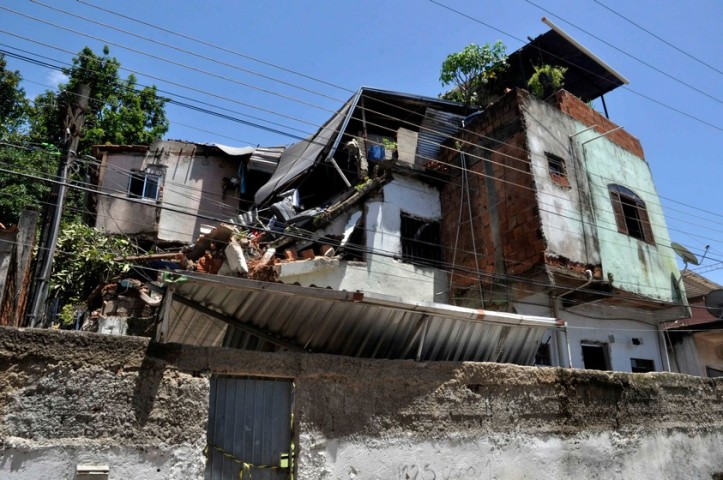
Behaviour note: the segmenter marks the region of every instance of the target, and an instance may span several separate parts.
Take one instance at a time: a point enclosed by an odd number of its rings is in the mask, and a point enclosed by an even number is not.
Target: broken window
[[[401,215],[401,234],[402,260],[406,262],[434,266],[439,266],[441,262],[440,227],[439,222],[417,218],[402,212]]]
[[[132,198],[138,198],[156,200],[158,199],[159,187],[161,180],[161,175],[142,172],[134,172],[131,174],[128,191],[128,196]]]
[[[631,372],[636,373],[655,372],[655,368],[654,361],[649,359],[645,359],[631,358]]]
[[[551,179],[556,183],[562,186],[569,186],[569,181],[567,177],[566,164],[564,159],[556,155],[545,152],[548,162],[548,168]]]
[[[649,219],[644,201],[631,190],[623,186],[614,184],[610,184],[608,187],[618,230],[619,232],[641,240],[647,243],[654,244],[654,239]]]
[[[610,370],[610,363],[608,345],[604,343],[581,343],[584,367],[585,369],[602,370]]]

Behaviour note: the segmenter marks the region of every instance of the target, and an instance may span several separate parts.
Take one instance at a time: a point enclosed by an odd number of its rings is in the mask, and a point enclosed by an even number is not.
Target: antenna
[[[692,253],[687,248],[680,244],[675,242],[671,242],[671,247],[675,252],[683,261],[685,266],[684,271],[688,270],[688,264],[699,265],[700,263],[697,257]],[[706,251],[707,253],[707,246]]]
[[[710,314],[718,319],[723,319],[723,289],[718,289],[710,291],[706,296],[705,303],[707,309]]]

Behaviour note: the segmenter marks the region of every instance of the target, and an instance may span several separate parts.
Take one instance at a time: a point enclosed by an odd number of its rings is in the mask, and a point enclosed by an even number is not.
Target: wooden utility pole
[[[52,271],[52,267],[67,190],[67,181],[70,168],[75,158],[84,123],[84,115],[88,105],[90,89],[87,85],[81,85],[75,95],[73,100],[68,102],[66,116],[64,141],[66,149],[61,159],[58,172],[58,179],[60,183],[55,186],[53,190],[55,201],[46,211],[43,220],[43,229],[35,269],[36,273],[31,305],[26,324],[32,327],[40,327],[44,324],[49,282]]]

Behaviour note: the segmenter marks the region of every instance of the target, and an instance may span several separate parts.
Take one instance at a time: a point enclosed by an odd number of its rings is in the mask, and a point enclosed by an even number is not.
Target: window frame
[[[145,200],[157,201],[159,198],[163,176],[161,175],[144,171],[132,171],[129,178],[127,193],[129,198],[135,198]],[[153,195],[149,195],[149,185],[154,185]],[[142,182],[139,194],[137,185]],[[149,179],[155,179],[155,182],[149,182]]]
[[[642,241],[655,246],[655,240],[645,202],[634,192],[628,188],[617,184],[609,184],[608,189],[617,227],[619,232]]]
[[[441,230],[441,222],[438,220],[432,220],[423,218],[401,211],[400,214],[400,245],[401,261],[405,263],[416,264],[440,268],[442,261]],[[427,232],[426,237],[434,237],[415,239],[407,235],[412,230],[421,233]]]
[[[553,182],[560,186],[566,187],[570,187],[567,168],[567,163],[564,158],[549,152],[544,152],[547,160],[547,166],[549,175]]]

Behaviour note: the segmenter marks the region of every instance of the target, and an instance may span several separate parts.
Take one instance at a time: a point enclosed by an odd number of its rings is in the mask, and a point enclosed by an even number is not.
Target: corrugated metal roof
[[[332,290],[262,282],[252,280],[192,273],[186,283],[170,286],[171,296],[164,308],[163,341],[267,350],[273,346],[306,351],[369,358],[408,359],[458,361],[486,361],[531,364],[545,330],[555,327],[555,320],[551,318],[485,311],[427,302],[408,303],[398,298],[375,294]]]
[[[722,286],[690,270],[683,270],[681,273],[686,293],[688,300],[707,295],[710,291],[723,288]]]
[[[426,113],[419,130],[416,156],[417,154],[416,165],[423,165],[429,161],[437,159],[443,142],[457,133],[461,126],[462,121],[464,117],[456,114],[430,108],[427,108]]]
[[[275,193],[284,189],[292,182],[315,165],[321,152],[337,134],[341,124],[348,112],[353,99],[350,99],[316,134],[291,146],[282,153],[275,171],[270,180],[257,191],[255,198],[256,204],[262,204]]]
[[[273,173],[277,167],[280,158],[287,147],[281,146],[276,146],[274,147],[257,147],[254,151],[249,160],[249,164],[257,170],[264,171],[268,173]]]

